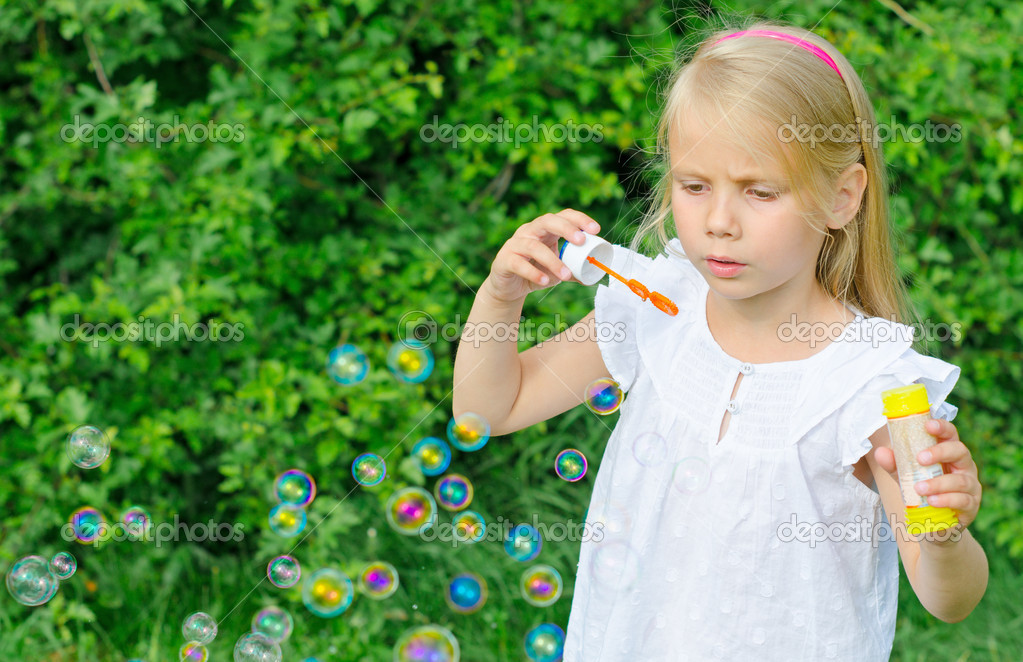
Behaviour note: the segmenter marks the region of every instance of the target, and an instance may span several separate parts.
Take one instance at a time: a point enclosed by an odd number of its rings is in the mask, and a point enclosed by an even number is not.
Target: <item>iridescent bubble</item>
[[[490,437],[490,424],[481,416],[471,412],[466,412],[457,417],[450,419],[447,430],[448,440],[459,450],[470,452],[478,450],[485,446]]]
[[[67,441],[67,454],[72,463],[83,469],[92,469],[100,466],[108,458],[111,448],[109,440],[103,431],[95,427],[86,425],[75,428],[70,434]]]
[[[353,461],[352,468],[352,474],[358,484],[365,486],[374,486],[383,481],[386,475],[386,465],[384,459],[377,455],[372,453],[365,453],[360,455]]]
[[[332,379],[342,385],[351,385],[356,384],[364,380],[369,370],[369,362],[365,354],[352,344],[345,344],[331,349],[327,361],[327,372]]]
[[[485,521],[481,515],[474,511],[466,510],[455,516],[452,523],[454,538],[457,542],[471,543],[475,543],[484,539],[486,532],[486,526]]]
[[[434,525],[437,517],[437,505],[432,495],[422,488],[418,487],[406,487],[393,493],[388,500],[385,507],[385,515],[390,526],[396,531],[404,535],[416,535]]]
[[[472,483],[468,478],[460,474],[449,474],[438,480],[434,491],[438,504],[443,508],[450,511],[456,511],[464,509],[471,503],[474,492]]]
[[[549,565],[535,565],[526,570],[523,574],[520,581],[520,589],[522,597],[530,604],[540,607],[546,607],[555,603],[561,596],[563,583],[560,573]]]
[[[426,437],[417,442],[412,451],[412,455],[419,463],[423,474],[427,476],[436,476],[444,472],[450,464],[451,458],[451,452],[447,442],[434,437]]]
[[[606,589],[618,591],[630,588],[635,582],[639,573],[639,558],[635,551],[624,541],[605,541],[594,552],[591,559],[591,573],[594,583]]]
[[[604,512],[594,519],[594,524],[604,533],[605,537],[621,537],[628,533],[631,529],[631,517],[628,510],[619,504],[612,501],[605,508]]]
[[[618,383],[609,378],[601,378],[592,382],[587,386],[584,398],[584,402],[588,409],[599,415],[608,415],[618,410],[623,400],[623,394]]]
[[[297,584],[301,577],[301,570],[299,562],[293,557],[289,555],[282,555],[271,560],[267,567],[267,573],[269,581],[276,587],[281,588],[289,588]]]
[[[122,513],[122,521],[125,525],[128,537],[133,540],[141,540],[146,539],[152,525],[151,517],[147,510],[139,506],[131,506]]]
[[[271,640],[267,635],[260,632],[254,633],[250,632],[241,636],[236,643],[233,656],[235,662],[282,662],[282,652],[279,644]]]
[[[313,573],[304,581],[302,595],[303,603],[313,614],[323,618],[335,617],[346,611],[353,601],[354,593],[352,582],[348,576],[341,571],[331,568],[323,568]]]
[[[679,461],[674,470],[673,477],[673,487],[685,494],[696,494],[706,489],[710,481],[710,467],[707,461],[700,457],[690,456]]]
[[[509,556],[517,561],[526,562],[533,560],[539,555],[542,547],[542,542],[539,531],[533,526],[526,524],[519,524],[511,530],[505,542],[505,549]]]
[[[288,538],[299,535],[305,528],[307,521],[307,515],[304,509],[284,503],[280,503],[273,507],[269,514],[269,526],[274,532],[283,537]]]
[[[575,449],[567,449],[560,452],[556,458],[555,466],[557,475],[564,480],[570,482],[575,482],[582,479],[586,473],[588,464],[586,459],[582,452]]]
[[[250,630],[254,633],[263,633],[272,641],[279,644],[287,640],[290,636],[294,627],[294,620],[289,612],[277,606],[268,606],[258,611],[253,617]]]
[[[359,589],[368,597],[378,600],[384,599],[392,595],[397,590],[399,583],[398,571],[390,563],[379,561],[368,564],[359,577]]]
[[[450,583],[445,598],[449,606],[455,611],[465,614],[472,613],[479,610],[486,602],[488,595],[487,585],[484,579],[474,573],[463,573],[456,576]]]
[[[316,496],[316,485],[311,475],[298,469],[290,469],[276,476],[274,490],[279,502],[299,507],[307,507]]]
[[[63,581],[71,578],[75,573],[77,569],[77,560],[70,552],[62,551],[55,554],[50,563],[50,570],[58,579]]]
[[[425,344],[415,340],[408,340],[394,343],[389,350],[387,357],[387,365],[398,380],[408,383],[420,383],[426,380],[432,372],[434,365],[434,357],[432,351]]]
[[[9,593],[19,603],[26,606],[39,606],[49,601],[57,592],[59,585],[59,580],[53,573],[47,560],[41,556],[31,555],[19,559],[9,570],[6,576],[6,582]]]
[[[75,538],[82,544],[89,544],[95,542],[107,528],[103,515],[97,509],[90,506],[85,506],[73,512],[69,520]]]
[[[205,646],[195,641],[184,644],[179,651],[179,658],[180,662],[207,662],[208,658],[208,652]]]
[[[412,628],[404,632],[395,644],[393,662],[459,662],[460,652],[457,640],[451,632],[445,628],[432,624]]]
[[[638,435],[633,444],[633,456],[640,465],[648,467],[657,466],[666,460],[667,456],[667,442],[662,436],[654,432],[648,432]]]
[[[562,628],[552,623],[544,623],[530,630],[525,637],[525,650],[529,659],[535,662],[556,662],[562,658],[564,652],[565,634]]]
[[[183,623],[182,628],[182,632],[183,636],[186,641],[206,645],[213,641],[218,632],[218,626],[216,620],[208,614],[203,612],[194,612],[187,617]]]

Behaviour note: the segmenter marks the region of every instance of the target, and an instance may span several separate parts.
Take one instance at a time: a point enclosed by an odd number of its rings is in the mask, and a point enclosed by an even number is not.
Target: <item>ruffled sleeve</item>
[[[936,358],[922,355],[912,349],[906,349],[897,359],[889,364],[863,386],[838,412],[838,435],[839,451],[843,465],[852,465],[871,449],[872,445],[869,437],[888,422],[883,412],[882,391],[921,382],[926,388],[932,417],[952,421],[959,409],[945,401],[959,377],[961,371],[959,367]]]
[[[594,308],[597,341],[605,364],[611,376],[623,390],[628,392],[635,380],[640,362],[637,341],[637,315],[644,302],[624,284],[610,277],[608,285],[597,286]],[[620,274],[642,281],[653,260],[647,257],[616,245],[614,252],[611,268]]]

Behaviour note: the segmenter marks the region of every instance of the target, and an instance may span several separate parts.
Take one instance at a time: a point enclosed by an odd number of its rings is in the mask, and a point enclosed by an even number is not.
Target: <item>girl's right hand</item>
[[[557,239],[562,238],[579,246],[585,242],[584,232],[597,235],[601,227],[595,220],[583,213],[572,209],[566,209],[556,214],[546,214],[520,226],[499,251],[492,265],[491,273],[483,285],[494,299],[506,302],[520,302],[531,292],[568,280],[578,282],[558,256]]]

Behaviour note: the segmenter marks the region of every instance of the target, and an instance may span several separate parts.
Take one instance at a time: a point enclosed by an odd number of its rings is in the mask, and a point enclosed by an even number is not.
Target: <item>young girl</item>
[[[595,480],[587,521],[598,534],[582,542],[564,657],[565,662],[691,660],[888,660],[895,631],[899,555],[919,601],[938,618],[953,623],[969,615],[987,588],[985,553],[965,528],[953,536],[907,537],[903,527],[904,508],[882,407],[881,391],[915,382],[925,384],[935,419],[927,427],[940,443],[917,458],[923,464],[945,463],[948,474],[915,485],[932,505],[954,508],[962,528],[974,521],[982,494],[975,464],[950,421],[958,410],[946,402],[960,368],[913,351],[906,300],[893,258],[881,149],[873,139],[874,112],[860,80],[847,60],[829,43],[804,29],[759,23],[746,30],[714,33],[672,77],[657,133],[663,162],[656,198],[632,246],[654,237],[665,250],[653,259],[616,246],[612,269],[673,300],[679,309],[672,317],[614,280],[597,289],[594,310],[562,335],[519,354],[514,336],[474,332],[481,325],[516,325],[526,294],[573,278],[556,251],[559,238],[578,245],[600,225],[572,208],[542,216],[520,227],[501,249],[475,300],[458,352],[454,372],[454,414],[473,411],[488,418],[495,436],[516,431],[577,406],[591,381],[610,376],[628,393]]]

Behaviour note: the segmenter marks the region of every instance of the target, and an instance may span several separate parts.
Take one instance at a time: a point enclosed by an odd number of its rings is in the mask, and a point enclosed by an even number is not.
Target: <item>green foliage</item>
[[[5,659],[94,660],[171,659],[181,642],[180,623],[191,611],[206,610],[222,620],[212,659],[225,659],[258,607],[276,601],[297,616],[285,659],[383,660],[408,625],[435,621],[457,631],[466,660],[522,659],[521,638],[536,623],[567,621],[579,542],[548,543],[540,558],[566,577],[566,593],[554,608],[531,608],[517,594],[521,570],[496,543],[454,547],[398,536],[383,523],[383,502],[401,484],[433,484],[405,461],[418,438],[442,435],[448,418],[454,338],[435,342],[436,371],[424,385],[400,384],[383,367],[404,315],[420,310],[442,325],[463,319],[497,249],[518,225],[548,211],[577,207],[603,222],[605,237],[623,238],[639,197],[637,146],[650,146],[658,81],[697,9],[621,3],[435,3],[352,1],[45,0],[5,4],[0,14],[1,80],[7,96],[0,117],[0,427],[6,459],[0,475],[0,566],[28,553],[51,554],[67,546],[58,533],[72,511],[88,503],[111,517],[137,502],[159,521],[222,522],[244,527],[241,541],[75,545],[81,570],[46,607],[31,609],[0,599],[0,655]],[[910,10],[931,32],[906,24],[879,3],[780,3],[739,5],[814,28],[841,48],[864,76],[882,118],[962,124],[962,142],[885,145],[897,182],[895,217],[904,235],[900,256],[923,317],[962,324],[962,339],[928,348],[964,369],[954,395],[960,432],[978,459],[986,491],[975,533],[1023,559],[1023,454],[1009,441],[1023,434],[1021,418],[1013,415],[1023,323],[1023,257],[1013,235],[1023,204],[1019,116],[1007,92],[1023,88],[1018,57],[1023,10],[1005,0],[965,6],[919,3]],[[475,480],[477,509],[490,521],[581,522],[611,422],[575,411],[456,458],[453,467]],[[273,477],[296,465],[315,475],[321,492],[310,511],[309,535],[295,553],[307,572],[330,564],[354,575],[366,560],[387,559],[398,567],[403,582],[397,595],[379,604],[360,597],[344,617],[323,622],[304,610],[296,593],[258,584],[268,559],[293,547],[266,527]],[[451,124],[582,123],[599,129],[600,141],[429,143],[422,131],[435,120]],[[66,342],[61,329],[71,323],[127,324],[141,319],[162,323],[224,325],[243,336],[215,342]],[[114,440],[111,460],[92,472],[72,467],[62,447],[69,430],[83,422],[101,426]],[[570,325],[592,306],[592,291],[566,287],[529,299],[525,313],[536,321]],[[467,568],[483,574],[491,588],[487,608],[467,617],[450,612],[441,598],[447,579]],[[81,124],[133,124],[171,125],[176,141],[71,141],[61,138]],[[374,366],[364,384],[340,388],[323,371],[328,350],[345,341],[363,347]],[[380,487],[354,489],[349,463],[366,450],[386,455],[390,476]],[[552,458],[567,445],[581,448],[591,460],[590,478],[572,485],[555,478]],[[900,637],[933,626],[905,588]],[[988,659],[1006,659],[1016,643],[987,645]],[[218,141],[193,141],[196,126],[212,127]],[[911,660],[910,639],[900,639],[895,652]]]

